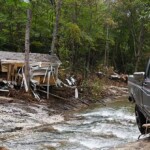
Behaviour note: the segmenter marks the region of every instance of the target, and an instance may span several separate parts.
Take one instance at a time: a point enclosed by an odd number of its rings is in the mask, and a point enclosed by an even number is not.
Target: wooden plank
[[[4,89],[0,89],[0,92],[9,92],[9,90]]]
[[[24,87],[25,87],[25,91],[28,92],[29,90],[27,83],[26,78],[24,73],[22,73],[23,77]]]
[[[61,62],[58,57],[54,54],[54,55],[45,54],[35,53],[30,53],[30,62],[50,62],[51,64],[55,64],[60,65],[61,63]],[[0,51],[0,60],[5,60],[3,59],[8,60],[20,61],[24,60],[25,53],[24,55],[24,53],[12,52]]]
[[[8,64],[4,64],[6,65],[1,65],[1,72],[8,72]]]
[[[69,99],[64,98],[54,94],[50,93],[48,94],[50,95],[57,98],[64,100],[69,101]],[[39,90],[38,88],[38,91],[43,93],[47,94],[47,92],[43,90]]]
[[[12,59],[9,60],[1,59],[1,63],[2,65],[5,64],[24,64],[24,61],[18,60],[10,60]]]
[[[142,127],[146,128],[150,128],[150,123],[146,124],[143,124]]]
[[[15,63],[1,63],[1,72],[8,72],[8,66],[12,64],[13,66],[14,64],[16,69],[19,67],[21,67],[25,64],[23,63],[19,63],[13,62]]]

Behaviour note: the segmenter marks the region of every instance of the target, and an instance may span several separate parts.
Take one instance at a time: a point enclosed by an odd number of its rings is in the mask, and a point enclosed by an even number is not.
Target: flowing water
[[[0,145],[6,147],[10,150],[106,150],[118,146],[118,145],[137,140],[138,135],[140,134],[138,130],[135,122],[134,109],[132,104],[126,100],[122,100],[109,103],[106,107],[99,104],[94,105],[87,109],[77,113],[72,116],[68,121],[64,121],[59,115],[52,118],[48,118],[43,112],[47,109],[39,106],[34,107],[29,106],[33,113],[25,113],[23,107],[15,111],[15,115],[8,116],[9,111],[12,110],[7,106],[4,108],[9,108],[7,114],[3,107],[0,108],[1,112],[0,123]],[[9,132],[11,127],[19,127],[23,127],[22,131]],[[32,130],[29,127],[37,126],[37,129],[40,127],[42,128],[42,124],[47,130]],[[35,110],[38,112],[37,117],[35,114]],[[18,116],[18,114],[22,114],[22,116]]]

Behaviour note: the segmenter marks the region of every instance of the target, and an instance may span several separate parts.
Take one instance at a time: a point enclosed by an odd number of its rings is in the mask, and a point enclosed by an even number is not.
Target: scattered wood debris
[[[78,92],[76,88],[76,86],[74,86],[75,81],[74,78],[70,78],[72,79],[70,80],[67,79],[68,85],[62,82],[58,77],[58,71],[59,67],[61,64],[61,62],[58,57],[54,54],[52,55],[46,54],[30,53],[30,57],[29,61],[30,67],[30,89],[32,93],[36,99],[40,100],[40,97],[38,93],[38,90],[44,89],[44,90],[47,94],[47,99],[49,99],[50,92],[50,87],[55,86],[63,87],[64,86],[75,89],[76,94],[75,95],[76,98],[78,98]],[[0,91],[5,92],[9,92],[10,87],[11,89],[16,88],[20,89],[23,88],[27,91],[28,91],[24,68],[25,62],[25,58],[24,60],[25,54],[23,53],[8,52],[0,51]]]
[[[98,72],[96,72],[97,77],[100,79],[103,79],[101,78],[106,77],[110,79],[111,80],[117,81],[121,81],[127,83],[128,79],[128,75],[126,74],[119,74],[115,72],[110,73],[112,74],[107,75],[104,73],[100,71]]]
[[[114,80],[121,81],[127,83],[128,79],[128,75],[124,74],[119,74],[115,73],[109,76],[111,77],[108,77],[112,80]]]

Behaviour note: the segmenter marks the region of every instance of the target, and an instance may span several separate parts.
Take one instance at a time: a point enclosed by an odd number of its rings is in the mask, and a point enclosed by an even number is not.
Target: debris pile
[[[57,87],[61,87],[65,86],[66,87],[75,89],[76,93],[75,97],[77,98],[78,96],[77,90],[75,85],[75,81],[72,77],[71,80],[67,79],[68,84],[63,83],[58,77],[58,69],[61,64],[61,62],[55,54],[51,55],[46,54],[30,53],[30,58],[29,62],[30,66],[30,72],[29,70],[30,76],[30,89],[32,93],[36,99],[40,100],[39,92],[43,92],[47,95],[47,99],[49,99],[50,91],[51,87],[55,86]],[[27,84],[25,73],[25,63],[24,59],[25,55],[24,53],[20,53],[8,52],[0,51],[0,92],[6,92],[6,93],[10,91],[9,89],[20,89],[24,88],[26,92],[27,91],[29,90]]]
[[[115,72],[111,72],[113,73],[107,75],[104,73],[100,71],[98,72],[96,72],[97,77],[100,79],[103,79],[101,78],[106,77],[111,80],[124,82],[127,83],[128,79],[128,75],[126,74],[119,74]]]

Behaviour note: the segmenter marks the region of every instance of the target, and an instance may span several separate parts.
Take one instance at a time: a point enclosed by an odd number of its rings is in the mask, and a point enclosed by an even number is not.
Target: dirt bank
[[[120,96],[127,95],[127,88],[123,87],[113,86],[108,86],[110,87],[105,87],[105,100],[91,100],[91,99],[87,97],[86,99],[77,99],[71,98],[61,99],[52,97],[51,96],[49,100],[42,99],[44,100],[39,101],[32,99],[29,94],[28,96],[26,93],[13,93],[14,97],[0,97],[0,123],[1,128],[0,133],[0,142],[3,143],[3,141],[8,141],[12,138],[16,137],[18,138],[26,133],[35,132],[43,132],[48,131],[53,133],[54,129],[45,125],[49,124],[53,124],[57,122],[61,122],[66,119],[68,120],[72,114],[80,109],[88,107],[92,104],[95,103],[102,103],[102,106],[103,105],[109,101]],[[2,145],[0,144],[0,146],[4,146]],[[18,97],[19,99],[16,98]]]
[[[148,138],[144,138],[131,143],[130,143],[120,146],[117,147],[110,150],[150,150],[150,138],[146,137]]]
[[[56,114],[64,114],[69,111],[76,111],[83,108],[87,107],[92,104],[95,103],[100,103],[104,106],[106,101],[107,103],[108,97],[111,101],[116,98],[126,96],[128,95],[128,90],[126,84],[119,84],[115,85],[112,81],[111,84],[103,86],[103,89],[99,91],[101,92],[99,97],[93,96],[91,93],[90,89],[87,88],[82,91],[81,92],[79,88],[79,98],[77,99],[74,98],[74,90],[70,91],[69,89],[62,88],[64,89],[54,89],[53,88],[52,93],[57,96],[50,95],[50,97],[48,100],[43,97],[46,95],[41,95],[41,100],[39,100],[35,99],[33,95],[27,93],[23,91],[25,90],[20,90],[18,91],[14,89],[10,90],[9,94],[8,95],[4,97],[5,96],[0,97],[0,104],[7,103],[22,103],[28,105],[35,105],[33,104],[43,105],[47,106],[49,109],[53,109],[54,110],[51,114],[51,115]]]

